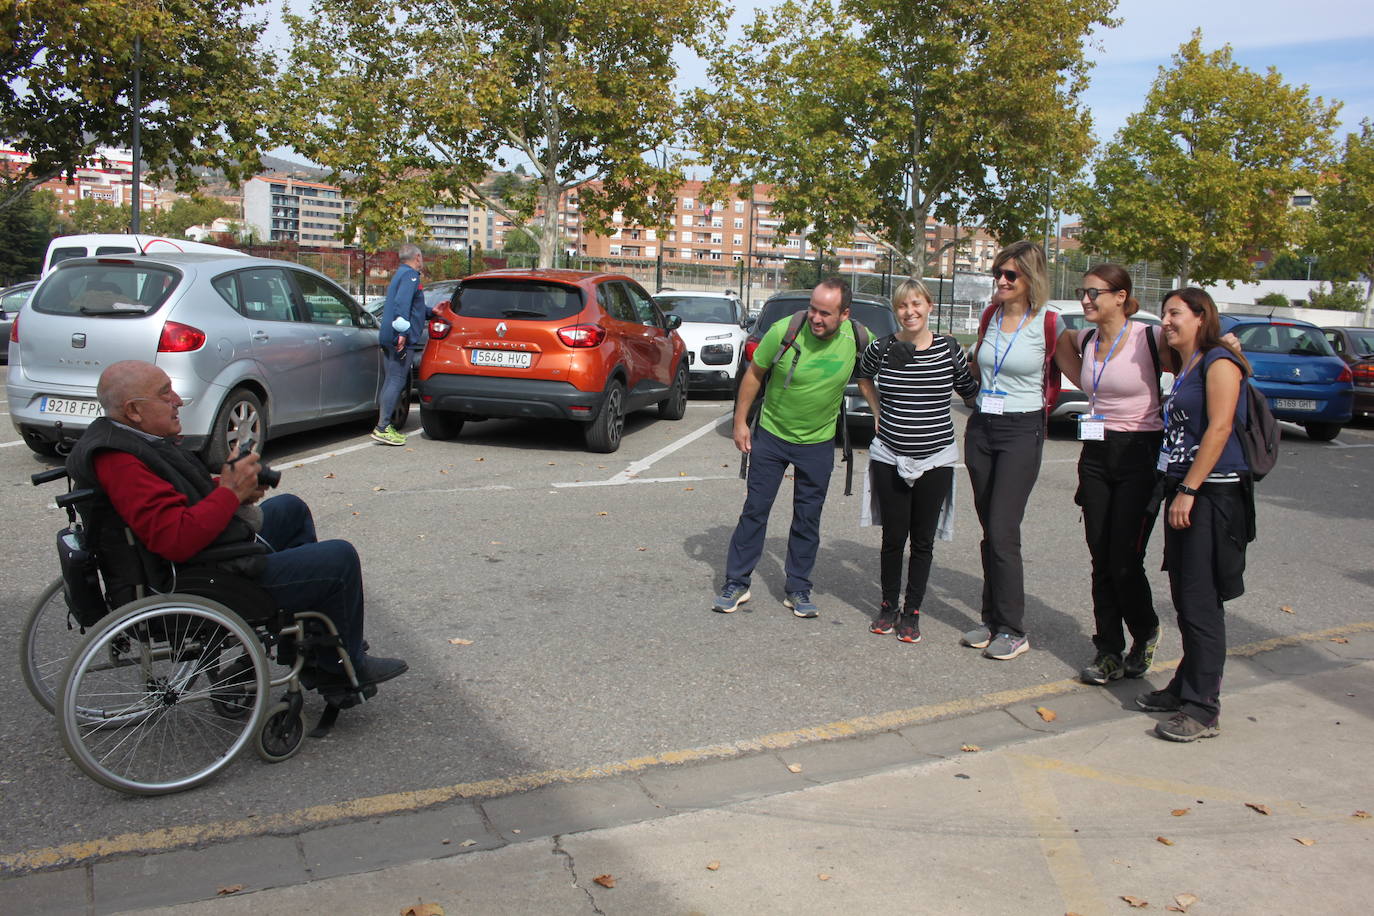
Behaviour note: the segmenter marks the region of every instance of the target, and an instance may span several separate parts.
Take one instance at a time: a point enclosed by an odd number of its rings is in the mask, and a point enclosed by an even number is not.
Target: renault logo
[[[74,333],[71,338],[71,345],[75,348],[85,348],[87,340],[86,334],[82,333]]]
[[[496,332],[499,337],[504,338],[508,329],[506,323],[503,321],[496,326]]]

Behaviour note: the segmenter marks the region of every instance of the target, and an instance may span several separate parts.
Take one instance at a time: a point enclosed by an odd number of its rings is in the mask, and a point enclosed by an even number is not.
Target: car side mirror
[[[665,328],[670,331],[678,329],[682,323],[682,319],[680,315],[674,314],[669,314],[665,316]]]
[[[751,316],[747,316],[742,320],[741,325],[742,329],[751,330],[756,323],[756,319]]]
[[[371,313],[364,311],[360,311],[357,316],[359,326],[371,329],[377,329],[379,326],[377,319]]]

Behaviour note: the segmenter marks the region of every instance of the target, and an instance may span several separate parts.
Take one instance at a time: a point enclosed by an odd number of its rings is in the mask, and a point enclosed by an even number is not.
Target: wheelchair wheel
[[[134,794],[155,796],[201,785],[225,767],[258,732],[267,707],[269,684],[267,659],[257,634],[237,615],[219,603],[196,596],[172,594],[141,599],[124,606],[97,625],[72,657],[58,697],[57,716],[62,743],[77,766],[102,785]],[[90,719],[81,710],[101,709],[101,718]]]
[[[35,699],[50,713],[54,712],[59,687],[71,656],[81,644],[84,634],[68,621],[68,610],[63,594],[63,580],[59,577],[43,591],[32,607],[23,626],[21,640],[21,669],[26,686]]]
[[[306,729],[303,705],[298,692],[294,701],[283,699],[269,710],[257,735],[255,749],[260,758],[267,763],[279,763],[294,757],[301,748]]]

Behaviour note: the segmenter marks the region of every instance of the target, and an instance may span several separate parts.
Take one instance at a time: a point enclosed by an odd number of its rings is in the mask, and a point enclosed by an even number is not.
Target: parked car
[[[1080,389],[1075,380],[1064,376],[1061,381],[1061,390],[1049,417],[1050,422],[1063,421],[1074,421],[1088,410],[1089,396]],[[1070,300],[1052,301],[1049,305],[1058,311],[1061,328],[1076,332],[1088,326],[1081,304]],[[1161,319],[1152,313],[1139,309],[1130,320],[1157,328],[1162,324]],[[1173,376],[1166,368],[1161,378],[1161,390],[1166,396],[1172,387]],[[1165,358],[1161,346],[1161,360]]]
[[[1329,327],[1322,329],[1323,334],[1335,353],[1350,366],[1353,384],[1353,413],[1367,418],[1374,417],[1374,328]]]
[[[751,361],[759,343],[769,328],[779,320],[787,321],[794,313],[809,309],[811,290],[778,291],[765,302],[745,344],[745,359]],[[866,327],[874,340],[897,332],[898,326],[889,301],[886,297],[855,292],[852,299],[850,317]],[[852,376],[845,393],[844,407],[848,424],[853,429],[870,432],[874,429],[874,417]]]
[[[382,362],[376,321],[327,277],[297,264],[238,255],[189,253],[70,259],[59,263],[42,281],[22,310],[11,350],[7,385],[12,423],[32,450],[47,455],[65,452],[101,409],[94,396],[98,376],[106,366],[123,359],[143,359],[164,368],[185,403],[180,412],[186,446],[200,452],[208,467],[219,468],[233,445],[248,436],[260,443],[287,432],[375,415]]]
[[[676,315],[683,321],[678,331],[687,348],[692,389],[726,389],[733,392],[738,374],[746,363],[744,356],[744,342],[753,321],[746,317],[742,301],[732,293],[675,290],[661,292],[652,298],[665,314]]]
[[[1221,331],[1234,333],[1253,369],[1253,381],[1266,397],[1276,418],[1301,424],[1310,438],[1320,441],[1334,440],[1343,425],[1351,420],[1353,399],[1352,370],[1335,353],[1319,328],[1309,322],[1252,315],[1221,315]]]
[[[8,362],[8,350],[14,321],[20,309],[36,285],[36,280],[13,285],[0,290],[0,361]]]
[[[433,309],[441,302],[448,301],[459,284],[459,280],[445,280],[432,283],[424,282],[422,291],[428,308]],[[363,307],[380,321],[385,304],[386,298],[383,294],[379,296],[369,296]]]
[[[55,237],[51,240],[45,254],[41,272],[44,276],[55,266],[65,260],[76,258],[124,254],[157,254],[195,252],[233,256],[244,256],[243,252],[225,247],[182,239],[168,239],[152,235],[96,233]]]
[[[562,419],[583,423],[587,449],[608,454],[619,449],[626,413],[654,405],[665,420],[684,417],[690,376],[686,348],[677,332],[681,318],[663,314],[639,284],[627,276],[566,270],[496,270],[465,278],[450,302],[437,306],[419,372],[421,426],[430,438],[444,440],[458,436],[465,421],[494,418]]]

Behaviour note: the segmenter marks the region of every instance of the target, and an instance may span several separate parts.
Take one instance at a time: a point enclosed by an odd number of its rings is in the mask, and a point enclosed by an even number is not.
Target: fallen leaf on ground
[[[1370,813],[1366,811],[1362,810],[1356,810],[1352,815],[1352,817],[1359,818],[1363,819],[1371,817]]]
[[[1306,846],[1311,846],[1315,844],[1315,840],[1310,838],[1300,837],[1293,837],[1294,840],[1301,845]]]
[[[596,514],[599,516],[608,516],[609,513],[605,511],[600,511]]]
[[[460,646],[468,646],[474,644],[472,640],[454,637],[447,640],[451,645]]]
[[[439,469],[439,473],[443,474],[447,474],[450,472],[446,469]]]
[[[831,875],[826,873],[821,873],[817,876],[820,881],[827,881],[831,880]]]
[[[1157,836],[1156,841],[1162,845],[1171,846],[1175,845],[1173,841],[1167,837],[1161,836]]]
[[[401,911],[401,916],[444,916],[445,912],[441,905],[437,903],[420,903],[407,907]]]
[[[1295,613],[1294,609],[1290,606],[1281,606],[1280,610],[1285,613],[1291,614]]]
[[[711,861],[706,866],[707,870],[715,871],[720,869],[720,861]]]
[[[458,845],[465,848],[477,845],[477,841],[470,839],[466,839]]]
[[[244,889],[244,885],[238,884],[236,885],[232,885],[219,887],[216,891],[217,895],[223,896],[235,894]]]
[[[373,492],[377,492],[384,491],[386,487],[380,486],[375,486],[372,488]]]
[[[1195,895],[1188,893],[1183,893],[1175,896],[1175,903],[1165,908],[1169,911],[1182,913],[1187,911],[1189,907],[1198,902],[1199,898]]]
[[[1057,713],[1045,707],[1036,707],[1036,712],[1044,721],[1049,722],[1055,721],[1057,718]]]
[[[602,465],[597,465],[598,469],[606,469],[607,467],[608,466]]]
[[[479,457],[472,459],[477,462],[481,462],[485,461],[485,457]]]
[[[549,462],[548,461],[547,466],[556,466],[556,463],[554,462]]]
[[[1267,805],[1256,803],[1245,803],[1246,807],[1250,808],[1255,811],[1266,816],[1272,814],[1271,810]]]
[[[636,550],[642,552],[647,551],[648,548],[644,546],[640,546],[636,548]]]
[[[791,764],[786,767],[790,772],[795,774],[802,772],[802,767],[797,764]]]
[[[489,542],[492,545],[503,545],[504,543],[505,542],[497,541],[494,540]]]
[[[1129,906],[1137,908],[1141,908],[1148,907],[1148,901],[1129,895],[1121,895],[1120,899],[1128,903]]]
[[[1344,644],[1349,644],[1349,639],[1345,637],[1334,637],[1330,639],[1333,643]]]
[[[324,479],[334,479],[336,475],[331,472],[325,475],[324,474]]]
[[[1175,817],[1181,817],[1186,815],[1190,812],[1190,808],[1182,808],[1178,809],[1173,809],[1170,814]]]
[[[970,744],[966,744],[961,747],[962,752],[977,752],[981,750],[981,747],[976,745]]]
[[[683,477],[687,476],[686,472],[679,472],[679,476],[682,477]]]
[[[687,491],[693,491],[695,487],[685,487],[684,490]]]
[[[612,876],[608,874],[604,874],[598,876],[593,879],[595,883],[606,888],[614,888],[616,885],[616,879]]]

